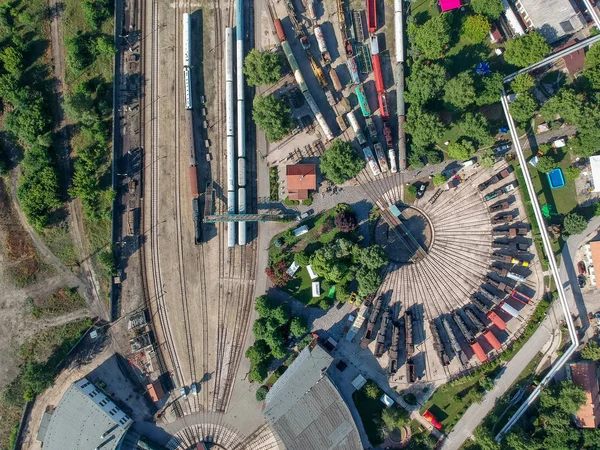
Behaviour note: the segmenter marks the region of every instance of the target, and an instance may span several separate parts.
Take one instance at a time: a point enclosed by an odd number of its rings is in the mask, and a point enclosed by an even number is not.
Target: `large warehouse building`
[[[44,450],[63,450],[67,448],[71,450],[86,450],[95,449],[110,450],[121,448],[121,444],[133,420],[117,406],[100,390],[90,382],[86,377],[70,385],[55,410],[45,413],[38,435],[38,440],[42,441]]]
[[[268,393],[265,402],[264,415],[273,430],[288,450],[337,450],[363,450],[358,430],[349,409],[327,372],[334,358],[318,345],[314,344],[304,349]]]

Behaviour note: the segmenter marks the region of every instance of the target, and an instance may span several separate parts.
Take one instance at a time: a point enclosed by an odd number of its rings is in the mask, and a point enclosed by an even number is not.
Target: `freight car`
[[[374,355],[376,357],[381,357],[383,354],[388,325],[389,324],[390,310],[386,309],[382,316],[381,325],[376,338],[376,345]]]
[[[375,142],[374,147],[375,153],[380,166],[381,170],[382,173],[386,173],[389,169],[389,168],[385,154],[385,153],[382,146],[379,142]]]
[[[413,317],[411,311],[405,311],[405,333],[406,351],[406,355],[407,359],[411,359],[414,354],[413,326]]]
[[[499,212],[503,210],[505,210],[509,207],[509,203],[505,201],[504,202],[500,202],[493,205],[489,207],[489,212],[493,213],[494,212]]]
[[[316,38],[321,57],[321,63],[324,65],[328,65],[331,63],[331,59],[330,54],[327,49],[326,43],[324,37],[323,32],[320,26],[315,26],[313,30]]]
[[[507,168],[501,171],[492,177],[488,180],[480,184],[479,185],[477,190],[482,191],[489,186],[496,183],[505,178],[509,176],[509,174],[513,171],[512,166],[508,166]]]
[[[380,296],[374,301],[373,308],[369,317],[366,330],[360,344],[361,348],[367,348],[368,344],[372,339],[372,334],[380,312],[384,297]]]
[[[329,74],[332,81],[332,83],[334,87],[337,91],[342,91],[343,88],[340,81],[336,71],[335,69],[331,67],[329,71]]]
[[[358,100],[362,114],[366,117],[368,117],[371,115],[371,111],[366,97],[363,85],[362,84],[357,86],[356,86],[355,90]]]
[[[465,365],[468,363],[468,359],[462,350],[458,342],[447,318],[443,317],[441,320],[444,328],[449,339],[451,347],[453,351],[458,357],[461,364]]]
[[[377,15],[376,0],[367,0],[367,20],[368,30],[371,34],[375,32],[377,28]]]
[[[398,367],[399,350],[400,336],[400,327],[398,323],[393,323],[392,330],[392,342],[390,347],[388,351],[389,359],[388,370],[389,374],[396,374]]]
[[[490,268],[501,276],[507,278],[512,279],[512,280],[524,283],[526,280],[526,278],[518,274],[505,269],[493,266]]]
[[[366,117],[365,120],[368,132],[372,140],[375,141],[378,139],[378,136],[376,127],[371,117]]]
[[[433,320],[430,324],[430,330],[432,335],[433,341],[433,346],[443,366],[446,366],[450,364],[450,360],[444,348],[437,325]]]
[[[488,330],[483,333],[484,337],[493,348],[497,351],[501,350],[502,347],[501,344],[497,338],[491,330]]]
[[[511,222],[514,218],[512,214],[501,214],[492,218],[491,223],[492,221],[492,225],[496,225],[507,224]]]
[[[519,258],[523,258],[518,255],[515,257],[507,255],[504,255],[497,252],[493,252],[492,257],[502,262],[508,263],[520,266],[527,267],[529,266],[529,263]]]
[[[467,305],[464,309],[464,311],[466,315],[476,328],[479,333],[483,331],[485,329],[485,325],[477,315],[475,311],[471,309],[471,305]]]
[[[367,141],[358,123],[354,113],[353,111],[350,111],[347,115],[348,120],[351,126],[355,133],[356,138],[360,146],[365,145]]]
[[[378,165],[373,156],[371,149],[367,146],[368,147],[363,147],[363,152],[366,159],[368,165],[373,175],[373,176],[377,176],[381,174],[381,172]]]
[[[357,57],[355,56],[349,59],[348,59],[346,64],[350,73],[351,81],[351,83],[356,85],[360,84],[359,72],[358,71]]]

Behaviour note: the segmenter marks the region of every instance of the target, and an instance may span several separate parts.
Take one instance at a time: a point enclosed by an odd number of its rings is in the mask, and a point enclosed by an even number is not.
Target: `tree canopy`
[[[558,165],[551,156],[542,156],[538,158],[537,164],[536,166],[539,171],[543,173],[547,173],[551,171],[557,167]]]
[[[581,353],[582,358],[595,361],[600,361],[600,347],[596,341],[590,340],[582,350]]]
[[[252,49],[245,58],[244,63],[243,71],[247,78],[248,84],[256,86],[274,84],[281,78],[281,71],[283,63],[281,56],[277,54],[268,51],[260,52],[256,49]]]
[[[476,98],[476,92],[473,77],[467,72],[461,72],[455,77],[451,79],[446,83],[444,88],[445,92],[444,97],[445,101],[460,109],[464,109],[475,102]]]
[[[361,171],[364,166],[363,160],[354,152],[350,143],[336,138],[322,156],[320,160],[320,167],[321,171],[326,178],[337,184],[341,184],[357,175]]]
[[[335,224],[338,229],[343,232],[349,232],[353,231],[357,228],[358,224],[355,214],[351,211],[340,211],[335,217]]]
[[[582,233],[587,227],[587,222],[585,218],[576,212],[573,212],[566,215],[563,222],[564,231],[568,234],[573,235]]]
[[[491,28],[491,24],[485,16],[477,14],[479,15],[476,15],[467,16],[462,26],[461,33],[468,42],[475,44],[480,43],[488,39]]]
[[[463,119],[459,123],[459,127],[463,135],[473,140],[480,146],[492,145],[494,142],[494,138],[489,131],[489,121],[480,113],[466,113]]]
[[[413,145],[426,147],[428,145],[438,140],[442,137],[445,127],[436,115],[418,108],[412,107],[408,109],[405,125],[405,131],[412,136]]]
[[[441,14],[430,19],[421,26],[417,25],[413,22],[408,25],[407,29],[407,33],[409,37],[426,58],[434,59],[438,59],[442,57],[450,41],[450,16],[446,14]]]
[[[493,20],[498,19],[504,10],[504,8],[502,4],[502,0],[472,0],[470,5],[474,12],[478,14],[482,14],[488,17]]]
[[[476,105],[481,106],[497,103],[499,100],[503,86],[503,75],[498,72],[494,72],[494,73],[481,77],[477,79],[477,92]]]
[[[521,67],[526,67],[541,60],[550,53],[552,49],[543,36],[536,31],[531,31],[527,34],[510,39],[506,43],[504,57],[508,63]]]
[[[496,160],[493,149],[489,149],[484,152],[479,161],[481,165],[485,168],[492,168],[495,163]]]
[[[291,110],[285,101],[278,99],[272,95],[266,96],[256,96],[253,101],[253,119],[261,130],[265,132],[269,141],[274,142],[278,141],[290,133],[294,125],[291,114]]]
[[[535,79],[528,73],[524,73],[516,76],[514,80],[510,84],[513,91],[518,94],[523,93],[530,92],[535,85]]]
[[[448,145],[447,152],[448,156],[453,159],[457,159],[462,161],[470,159],[475,153],[475,149],[471,141],[465,140],[461,140]]]
[[[433,184],[437,186],[443,185],[447,180],[446,176],[441,173],[437,173],[439,174],[434,175],[433,180]]]
[[[427,65],[417,61],[412,67],[410,76],[406,79],[407,88],[406,97],[406,101],[417,107],[426,103],[430,100],[435,98],[441,93],[446,81],[446,70],[442,65],[434,63]]]
[[[509,105],[509,110],[511,115],[516,122],[520,124],[528,123],[532,119],[535,112],[538,106],[537,102],[531,93],[523,93],[518,95],[516,99]]]

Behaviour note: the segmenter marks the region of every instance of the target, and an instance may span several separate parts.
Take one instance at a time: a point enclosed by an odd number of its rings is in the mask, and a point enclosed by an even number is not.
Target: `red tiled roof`
[[[317,185],[316,180],[316,166],[313,164],[298,164],[291,166],[286,166],[286,170],[287,186],[289,194],[289,198],[293,200],[299,200],[308,199],[308,190],[316,190]]]
[[[593,264],[595,271],[600,270],[600,241],[593,241],[589,243],[592,257],[592,266]],[[600,276],[596,278],[596,287],[600,289]]]
[[[567,69],[570,74],[574,74],[579,72],[583,69],[585,61],[585,51],[582,49],[571,53],[563,58],[563,60]]]
[[[598,380],[596,373],[596,362],[582,362],[576,363],[570,365],[572,379],[574,384],[580,387],[585,391],[586,397],[586,403],[582,406],[577,414],[577,423],[580,428],[597,428],[600,424],[600,404]]]

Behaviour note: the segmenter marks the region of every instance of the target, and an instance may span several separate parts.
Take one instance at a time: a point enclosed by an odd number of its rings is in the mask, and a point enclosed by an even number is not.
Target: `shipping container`
[[[281,43],[283,43],[285,40],[286,42],[286,37],[282,27],[281,22],[279,19],[275,19],[274,22],[274,24],[276,31]]]
[[[363,152],[373,176],[377,176],[381,174],[381,172],[378,165],[373,156],[373,154],[370,148],[368,147],[364,147]]]
[[[377,28],[377,17],[376,0],[367,0],[367,17],[368,31],[373,34]]]
[[[483,350],[481,346],[478,342],[475,342],[471,344],[471,346],[472,350],[479,360],[479,361],[483,363],[483,362],[487,361],[488,358],[486,354]]]
[[[515,318],[519,317],[519,312],[513,307],[507,303],[506,302],[502,302],[499,306],[501,307],[503,311],[504,311],[510,315]]]
[[[367,117],[371,115],[371,111],[366,97],[364,89],[362,85],[358,85],[360,86],[356,86],[355,91],[358,98],[359,104],[362,112],[365,117]]]
[[[501,330],[505,330],[506,328],[506,323],[493,311],[489,311],[487,314],[488,318]]]
[[[501,350],[501,344],[491,330],[488,330],[483,333],[483,335],[489,343],[494,349],[498,351]]]
[[[357,57],[355,56],[347,60],[347,66],[350,73],[351,79],[352,84],[360,84],[359,71],[358,73]]]
[[[441,430],[442,429],[442,425],[436,417],[428,410],[426,410],[423,415],[424,418],[434,426],[437,430]]]

